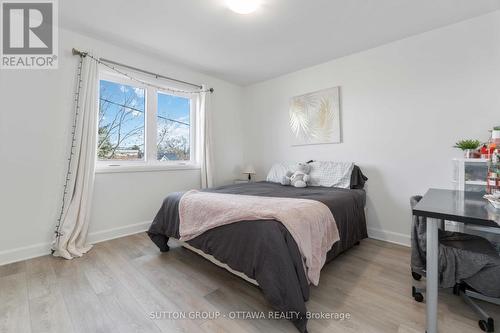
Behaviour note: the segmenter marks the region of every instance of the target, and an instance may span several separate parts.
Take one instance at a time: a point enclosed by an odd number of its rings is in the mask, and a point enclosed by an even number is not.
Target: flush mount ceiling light
[[[226,3],[229,8],[233,11],[239,14],[248,14],[252,13],[257,10],[259,6],[261,1],[259,0],[226,0]]]

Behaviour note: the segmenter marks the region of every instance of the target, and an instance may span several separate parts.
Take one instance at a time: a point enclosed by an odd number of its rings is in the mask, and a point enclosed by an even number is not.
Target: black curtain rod
[[[156,78],[160,78],[179,83],[195,87],[199,89],[203,88],[201,85],[195,84],[188,82],[176,79],[159,74],[151,72],[138,68],[120,63],[112,60],[101,58],[100,57],[100,61],[115,65],[129,69],[135,71],[141,72],[148,75],[153,76]],[[73,55],[76,55],[84,57],[87,55],[87,52],[83,52],[74,48],[72,50]],[[214,91],[213,88],[210,88],[209,91],[212,92]]]

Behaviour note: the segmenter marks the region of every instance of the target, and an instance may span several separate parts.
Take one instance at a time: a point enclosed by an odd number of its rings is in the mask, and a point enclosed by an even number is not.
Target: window
[[[130,86],[101,79],[100,84],[99,111],[98,142],[98,150],[97,155],[100,160],[143,160],[145,144],[144,140],[145,126],[145,89]]]
[[[178,160],[190,160],[191,151],[190,146],[190,130],[191,132],[190,120],[191,100],[186,98],[166,94],[162,93],[158,93],[157,124],[157,159],[161,161]]]
[[[104,73],[101,77],[99,91],[99,115],[97,151],[98,165],[103,167],[112,166],[151,166],[156,167],[178,165],[196,165],[195,152],[195,134],[197,95],[192,95],[173,93],[145,85],[137,84],[135,82],[114,74]]]

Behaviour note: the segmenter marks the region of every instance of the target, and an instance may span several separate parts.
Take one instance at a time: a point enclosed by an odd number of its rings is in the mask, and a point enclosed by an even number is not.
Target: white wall
[[[48,252],[53,230],[59,213],[62,186],[65,173],[70,127],[73,114],[73,94],[77,57],[71,55],[72,47],[97,51],[100,56],[195,83],[205,83],[215,89],[213,100],[216,182],[220,184],[227,183],[236,177],[242,160],[240,109],[242,93],[241,87],[193,71],[158,58],[148,57],[137,51],[121,48],[65,30],[60,30],[59,70],[36,71],[0,70],[0,263]],[[144,222],[151,221],[165,195],[170,192],[199,187],[200,175],[199,170],[97,174],[90,233],[93,240],[114,236],[118,233],[132,232],[145,227]]]
[[[490,127],[500,124],[500,12],[493,13],[326,63],[247,87],[244,93],[246,109],[244,120],[245,161],[257,165],[260,178],[264,178],[266,172],[273,162],[283,160],[349,160],[359,164],[368,177],[368,225],[372,236],[403,243],[409,240],[410,218],[409,197],[414,194],[424,193],[428,187],[451,188],[452,168],[451,159],[462,155],[451,146],[460,138],[477,138],[486,141]],[[288,103],[290,97],[334,86],[341,86],[343,144],[290,147],[288,123]]]

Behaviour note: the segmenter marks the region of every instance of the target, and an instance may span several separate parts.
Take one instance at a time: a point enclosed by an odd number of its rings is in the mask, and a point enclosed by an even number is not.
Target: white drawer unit
[[[453,182],[455,190],[482,192],[486,193],[487,189],[488,166],[489,160],[487,159],[470,159],[461,158],[453,160],[454,167],[453,178]],[[452,231],[463,232],[478,235],[486,238],[494,244],[500,252],[500,237],[498,228],[488,228],[477,226],[465,226],[461,223],[446,221],[446,230]]]
[[[454,166],[453,179],[454,187],[456,190],[480,192],[486,192],[488,169],[488,159],[453,159]]]

